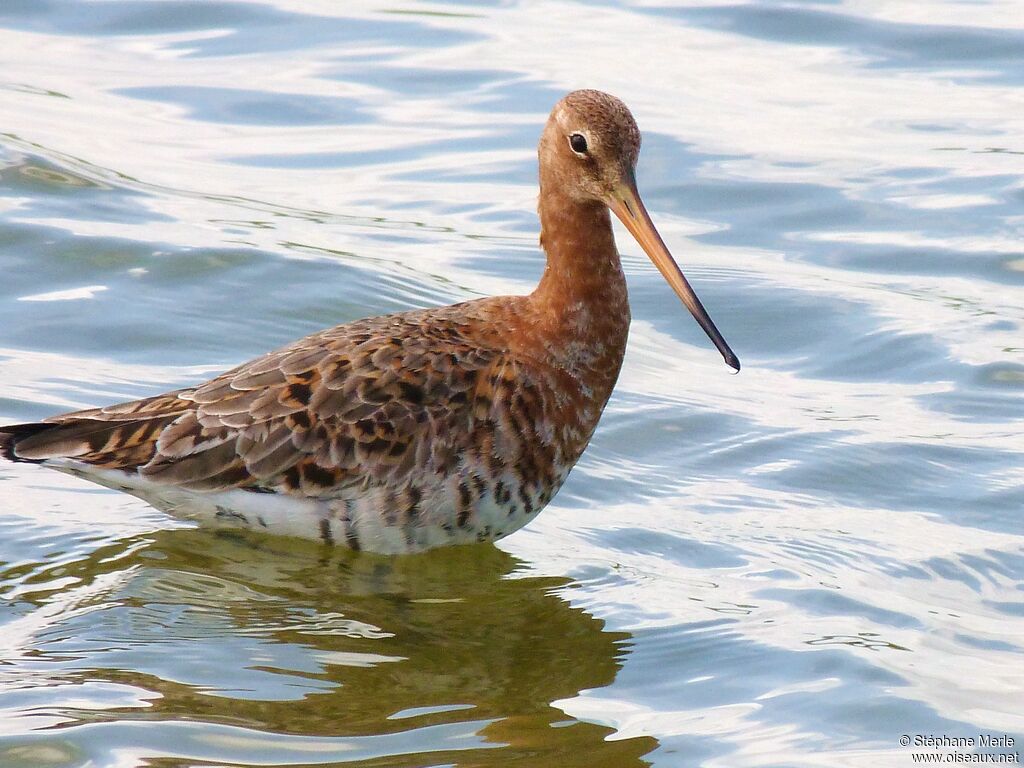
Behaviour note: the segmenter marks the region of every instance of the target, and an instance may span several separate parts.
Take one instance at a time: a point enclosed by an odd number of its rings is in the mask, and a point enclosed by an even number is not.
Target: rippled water
[[[467,3],[185,0],[2,0],[0,13],[0,422],[22,420],[184,386],[317,328],[366,315],[530,288],[543,263],[536,246],[534,146],[549,107],[570,88],[599,87],[624,97],[646,133],[639,173],[646,204],[745,367],[734,377],[633,242],[621,235],[635,316],[624,375],[591,447],[554,503],[528,528],[502,543],[397,559],[357,557],[291,541],[224,537],[185,528],[139,501],[31,466],[0,465],[0,766],[360,765],[371,766],[904,766],[913,760],[900,735],[1008,735],[1024,745],[1024,26],[1019,0],[926,3],[879,0],[789,4],[501,2]]]

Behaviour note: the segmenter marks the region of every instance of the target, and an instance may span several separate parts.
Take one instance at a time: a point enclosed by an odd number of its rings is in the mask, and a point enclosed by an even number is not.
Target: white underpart
[[[280,493],[263,493],[237,489],[218,491],[196,491],[152,481],[136,473],[100,468],[70,459],[51,459],[42,462],[46,466],[137,497],[177,518],[193,521],[204,527],[241,528],[277,535],[291,536],[384,554],[398,554],[422,551],[441,546],[499,539],[524,526],[538,514],[542,506],[538,499],[529,515],[520,506],[515,514],[489,496],[477,500],[468,526],[456,526],[456,488],[450,484],[422,497],[415,525],[409,525],[401,510],[389,509],[392,497],[383,489],[361,489],[349,498],[336,497],[326,498],[301,497]]]
[[[206,525],[261,528],[282,535],[320,539],[319,521],[329,515],[328,504],[320,500],[294,498],[280,494],[257,493],[235,489],[213,492],[198,492],[170,485],[155,483],[135,473],[99,468],[69,459],[52,459],[43,462],[44,466],[66,472],[112,489],[129,493],[172,515]]]

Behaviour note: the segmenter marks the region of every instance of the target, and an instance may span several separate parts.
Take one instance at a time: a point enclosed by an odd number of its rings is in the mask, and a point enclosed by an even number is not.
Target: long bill
[[[720,333],[662,240],[639,196],[631,173],[608,201],[609,206],[648,255],[666,280],[720,352],[727,364],[737,371],[740,371],[740,362]]]

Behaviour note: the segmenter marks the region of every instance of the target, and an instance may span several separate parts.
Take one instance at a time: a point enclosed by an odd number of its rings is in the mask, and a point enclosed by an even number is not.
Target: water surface
[[[20,421],[185,386],[327,324],[532,287],[544,262],[536,245],[535,144],[549,108],[568,89],[597,86],[625,98],[645,133],[638,180],[648,208],[745,368],[733,377],[643,254],[620,232],[635,319],[621,381],[590,448],[553,504],[528,528],[500,544],[390,559],[328,551],[309,544],[196,532],[131,498],[27,465],[0,466],[0,762],[2,767],[258,765],[469,766],[910,766],[900,735],[1007,735],[1024,745],[1024,140],[1024,27],[1018,2],[655,3],[649,2],[366,3],[146,0],[4,0],[0,23],[0,422]]]

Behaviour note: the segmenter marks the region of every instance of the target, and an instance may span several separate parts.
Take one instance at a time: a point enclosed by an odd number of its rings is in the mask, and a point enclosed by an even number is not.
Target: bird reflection
[[[528,576],[523,563],[496,548],[450,548],[399,558],[332,550],[301,541],[236,533],[170,530],[133,541],[116,542],[62,568],[63,575],[106,587],[89,598],[102,608],[82,613],[78,590],[62,590],[45,598],[50,625],[30,643],[61,679],[110,680],[146,690],[147,719],[228,724],[282,734],[323,737],[395,734],[424,726],[477,722],[481,747],[444,757],[477,765],[531,764],[640,766],[657,743],[649,737],[606,742],[611,728],[573,719],[550,704],[612,683],[625,653],[626,633],[604,631],[603,622],[571,606],[556,593],[569,579]],[[66,726],[139,714],[87,708],[80,699],[64,707]],[[53,605],[66,597],[70,601],[63,619]]]

